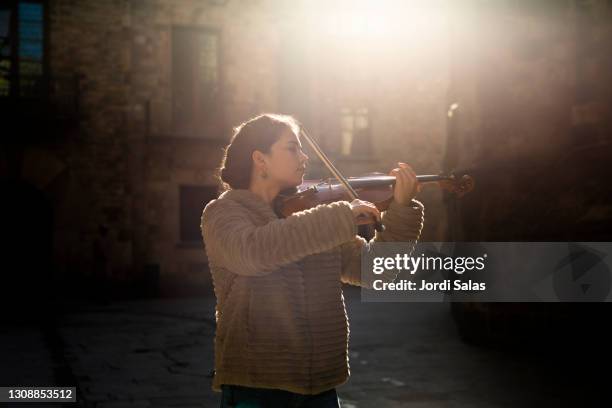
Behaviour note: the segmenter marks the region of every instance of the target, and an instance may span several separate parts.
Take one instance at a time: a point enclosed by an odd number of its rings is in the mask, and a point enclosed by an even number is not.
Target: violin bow
[[[302,126],[300,126],[300,132],[302,136],[308,143],[317,155],[327,168],[333,175],[344,187],[347,191],[352,200],[360,198],[356,192],[347,180],[333,164],[319,146],[316,141],[309,136]],[[379,232],[384,230],[384,226],[376,219],[374,223],[374,228]]]

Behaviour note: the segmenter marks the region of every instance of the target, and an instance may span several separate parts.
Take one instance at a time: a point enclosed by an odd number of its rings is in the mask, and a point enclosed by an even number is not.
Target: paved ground
[[[0,328],[0,386],[74,386],[74,381],[70,374],[70,370],[63,357],[60,341],[54,328],[49,326],[2,324]],[[14,407],[19,408],[34,407],[41,408],[47,406],[57,408],[70,406],[74,408],[74,404],[66,404],[56,403],[52,404],[32,403],[0,403],[0,407]]]
[[[602,406],[600,390],[588,377],[593,375],[589,369],[578,372],[575,366],[535,355],[530,356],[470,347],[459,340],[447,304],[429,303],[361,303],[358,290],[350,289],[345,292],[351,323],[351,380],[337,389],[344,407],[495,407]],[[2,345],[6,353],[2,358],[2,383],[27,384],[57,381],[57,373],[63,371],[56,352],[60,349],[73,377],[63,376],[62,380],[77,382],[83,407],[108,408],[139,407],[217,407],[220,395],[211,391],[208,374],[213,365],[214,298],[190,299],[124,301],[102,306],[82,306],[63,317],[59,322],[56,339],[38,330],[25,328],[3,332]],[[49,352],[49,337],[54,348]]]

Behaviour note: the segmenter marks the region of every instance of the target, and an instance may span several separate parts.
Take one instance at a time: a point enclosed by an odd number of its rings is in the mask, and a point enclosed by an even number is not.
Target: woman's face
[[[297,186],[302,183],[308,157],[302,150],[302,146],[298,137],[288,128],[275,143],[271,146],[270,151],[266,156],[266,170],[270,181],[278,183],[282,189]]]

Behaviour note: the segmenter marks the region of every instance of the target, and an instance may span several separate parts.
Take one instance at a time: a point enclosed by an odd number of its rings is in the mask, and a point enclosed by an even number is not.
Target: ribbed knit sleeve
[[[406,206],[393,201],[382,215],[382,222],[385,228],[383,232],[376,231],[375,236],[369,242],[359,236],[341,246],[342,258],[341,282],[366,288],[372,288],[372,281],[362,282],[361,269],[361,251],[364,246],[368,251],[375,242],[403,242],[408,243],[408,256],[411,255],[420,236],[424,222],[424,207],[422,203],[414,199]],[[386,282],[392,282],[397,276],[397,271],[387,271],[376,277]]]
[[[356,235],[357,229],[349,202],[343,201],[318,206],[296,213],[286,218],[273,220],[263,225],[255,225],[249,215],[249,211],[238,203],[228,200],[214,200],[205,207],[202,217],[201,228],[209,263],[224,267],[239,275],[258,276],[269,274],[281,266],[301,259],[306,256],[331,249],[353,239]]]

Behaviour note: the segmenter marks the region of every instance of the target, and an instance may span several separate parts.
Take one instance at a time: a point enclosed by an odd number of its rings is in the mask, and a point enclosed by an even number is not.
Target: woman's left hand
[[[412,168],[407,164],[402,162],[398,162],[399,168],[392,169],[389,174],[396,177],[396,180],[394,190],[394,200],[400,204],[404,205],[408,205],[413,198],[421,191],[421,184],[416,180],[416,175]]]

